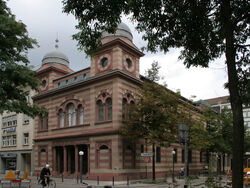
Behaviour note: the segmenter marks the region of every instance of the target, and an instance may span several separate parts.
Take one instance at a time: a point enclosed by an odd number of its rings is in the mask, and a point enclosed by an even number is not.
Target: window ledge
[[[29,146],[29,144],[23,144],[23,146]]]
[[[61,130],[65,129],[76,128],[83,127],[90,126],[90,124],[83,124],[79,125],[75,125],[73,126],[61,127],[52,129],[52,131]]]
[[[98,125],[110,123],[113,121],[111,120],[107,120],[109,121],[105,121],[95,122],[95,125]]]
[[[5,148],[16,147],[16,145],[11,145],[13,146],[2,146],[2,148]]]
[[[47,132],[48,132],[48,129],[44,130],[38,130],[38,133]]]
[[[10,128],[17,127],[17,125],[11,125],[13,126],[6,127],[2,127],[2,129],[6,129]]]

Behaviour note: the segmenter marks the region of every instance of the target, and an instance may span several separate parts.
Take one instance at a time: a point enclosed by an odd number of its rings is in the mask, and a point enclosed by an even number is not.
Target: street
[[[83,180],[88,184],[80,184],[80,182],[77,183],[76,179],[65,179],[64,178],[63,183],[61,178],[53,178],[56,182],[56,187],[59,188],[71,188],[69,187],[76,188],[103,188],[107,186],[115,188],[154,188],[173,187],[171,180],[173,179],[169,178],[168,177],[167,182],[160,184],[153,184],[139,183],[136,181],[132,181],[128,186],[126,181],[124,181],[114,182],[114,186],[112,186],[112,181],[100,181],[98,186],[97,181],[89,180]],[[193,180],[190,185],[200,188],[205,187],[204,182],[206,181],[206,177],[200,176],[199,179]],[[40,188],[40,185],[38,185],[36,177],[31,177],[31,188]],[[182,179],[177,179],[176,182],[175,187],[184,187],[184,180]],[[224,186],[231,187],[228,183],[225,176],[224,175],[221,182],[221,186]],[[27,183],[26,185],[21,185],[21,187],[19,188],[28,188],[28,187]],[[7,184],[2,186],[4,188],[11,187]],[[13,187],[19,187],[18,183]]]

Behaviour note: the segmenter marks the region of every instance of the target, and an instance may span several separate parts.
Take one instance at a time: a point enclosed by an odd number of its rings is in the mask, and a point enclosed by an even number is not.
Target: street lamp
[[[80,159],[80,183],[82,183],[82,158],[84,154],[84,152],[83,151],[79,151]]]
[[[184,144],[185,148],[184,147],[185,156],[184,154],[185,158],[185,162],[184,177],[185,177],[184,182],[184,188],[187,188],[188,187],[187,182],[187,176],[188,160],[188,144],[189,132],[189,128],[188,124],[184,123],[179,123],[178,127],[179,129],[179,138],[180,144]]]
[[[173,166],[172,179],[172,183],[176,182],[175,181],[174,173],[174,169],[175,155],[176,154],[175,150],[172,151],[173,161]]]

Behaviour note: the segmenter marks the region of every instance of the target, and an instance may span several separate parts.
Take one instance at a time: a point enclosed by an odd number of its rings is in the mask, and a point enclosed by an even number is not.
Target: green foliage
[[[198,120],[200,121],[192,121],[190,128],[190,136],[189,147],[196,150],[200,151],[204,151],[211,147],[212,143],[211,142],[211,134],[210,136],[204,125],[204,121],[202,120]]]
[[[208,67],[210,62],[219,57],[226,52],[225,43],[226,33],[225,29],[228,19],[231,23],[234,32],[233,41],[235,55],[238,75],[239,87],[241,91],[242,98],[246,103],[250,102],[249,92],[250,88],[249,77],[249,45],[246,44],[249,34],[249,28],[248,11],[250,7],[249,2],[245,0],[232,2],[229,8],[231,12],[230,18],[226,17],[226,3],[223,1],[207,0],[199,1],[194,0],[190,1],[183,1],[179,0],[171,1],[162,1],[158,0],[154,1],[142,0],[125,1],[121,0],[114,1],[110,0],[101,1],[97,0],[87,1],[89,0],[63,0],[64,8],[64,12],[73,14],[79,22],[76,27],[80,31],[72,37],[77,40],[79,48],[85,50],[88,54],[92,54],[101,44],[101,32],[105,31],[114,33],[117,26],[121,21],[121,15],[124,14],[130,16],[132,21],[137,23],[136,29],[140,32],[143,32],[143,39],[148,42],[146,49],[152,52],[156,52],[159,50],[166,52],[171,48],[178,48],[182,47],[183,49],[179,58],[184,60],[184,64],[188,67],[193,66],[197,66]]]
[[[27,32],[26,27],[21,21],[17,22],[14,15],[10,11],[10,9],[6,6],[6,2],[0,0],[0,66],[0,114],[5,110],[20,113],[24,113],[28,115],[33,117],[37,114],[43,112],[40,108],[35,105],[29,104],[26,100],[26,96],[27,94],[25,89],[30,88],[36,90],[38,86],[39,82],[35,77],[35,72],[30,69],[32,68],[28,66],[29,61],[27,58],[27,51],[32,48],[37,42],[33,39],[29,38]]]
[[[233,136],[233,118],[232,111],[230,109],[226,108],[224,108],[219,116],[220,118],[220,122],[221,126],[219,130],[222,137],[221,142],[221,152],[223,153],[232,154]]]
[[[210,108],[205,109],[204,112],[203,111],[205,119],[203,120],[207,122],[207,126],[206,130],[207,134],[207,141],[210,145],[210,147],[206,149],[207,148],[203,148],[203,150],[207,150],[211,152],[223,153],[232,154],[233,136],[233,117],[231,109],[229,109],[225,107],[221,112],[220,114],[217,114]],[[249,134],[245,131],[244,140],[244,150],[249,152],[250,148],[250,138]]]
[[[246,133],[244,137],[244,150],[245,152],[249,152],[250,150],[250,137],[249,133]]]
[[[159,79],[158,72],[159,68],[157,62],[152,63],[152,68],[147,71],[146,79],[145,79],[141,88],[139,89],[137,99],[135,104],[129,106],[128,115],[129,118],[125,121],[126,126],[122,129],[121,134],[130,140],[145,139],[150,143],[153,144],[153,143],[163,145],[167,147],[172,143],[178,142],[178,123],[183,122],[188,118],[188,114],[182,113],[178,109],[180,96],[168,90],[161,85],[154,82]]]
[[[81,30],[73,37],[78,40],[79,48],[83,49],[88,53],[93,53],[100,45],[101,31],[114,32],[121,19],[122,14],[130,16],[132,21],[137,23],[136,29],[140,32],[143,32],[143,39],[148,42],[146,49],[153,52],[160,50],[166,52],[171,48],[182,48],[181,54],[179,58],[184,60],[184,63],[187,67],[194,66],[208,67],[210,62],[224,54],[225,54],[229,81],[227,85],[229,89],[234,121],[233,148],[233,187],[242,186],[243,178],[242,168],[244,131],[244,126],[242,108],[242,103],[248,106],[250,102],[249,65],[249,14],[250,4],[248,0],[220,0],[189,0],[185,1],[181,0],[170,0],[166,1],[158,0],[153,1],[145,0],[90,0],[63,0],[64,8],[64,12],[73,14],[78,21],[77,29]]]
[[[205,120],[207,124],[206,128],[207,130],[208,136],[208,140],[210,144],[210,148],[205,149],[210,152],[225,153],[231,154],[232,150],[232,130],[233,132],[232,125],[232,113],[227,109],[223,110],[222,114],[220,115],[215,113],[212,109],[213,108],[209,108],[205,109],[203,113],[204,113]]]

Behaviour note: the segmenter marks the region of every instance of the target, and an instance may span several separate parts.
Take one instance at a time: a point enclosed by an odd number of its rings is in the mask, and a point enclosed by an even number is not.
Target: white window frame
[[[24,133],[24,145],[29,145],[29,133]]]

